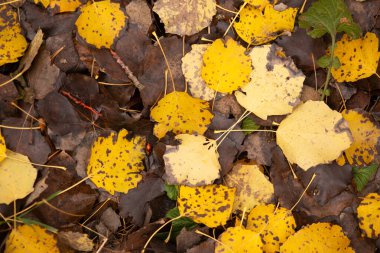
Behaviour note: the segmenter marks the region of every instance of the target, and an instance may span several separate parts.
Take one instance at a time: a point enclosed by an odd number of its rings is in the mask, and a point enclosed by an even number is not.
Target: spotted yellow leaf
[[[154,128],[154,133],[159,139],[165,136],[167,132],[171,131],[176,134],[186,133],[191,134],[203,134],[207,129],[207,127],[210,123],[213,116],[209,110],[209,104],[201,99],[191,97],[190,95],[184,92],[172,92],[163,97],[158,103],[157,106],[152,109],[151,114],[152,119],[157,122]]]
[[[379,220],[380,212],[380,195],[377,193],[371,193],[366,195],[362,201],[357,209],[357,213],[359,222],[359,226],[363,232],[365,236],[370,238],[377,239],[380,235],[380,224]]]
[[[77,8],[86,2],[85,0],[34,0],[34,3],[38,4],[42,4],[45,8],[48,8],[51,13],[55,14],[57,13],[72,12],[76,11]]]
[[[226,42],[221,39],[215,40],[207,49],[203,56],[202,78],[210,88],[216,91],[224,93],[230,93],[247,84],[250,80],[250,74],[252,70],[250,57],[245,52],[245,48],[229,37]]]
[[[259,235],[259,234],[241,227],[237,226],[238,227],[230,227],[220,235],[218,239],[221,243],[216,242],[215,249],[215,253],[230,252],[253,253],[261,253],[263,248],[263,244]]]
[[[350,246],[350,241],[343,232],[340,226],[329,223],[315,223],[304,227],[293,235],[281,246],[280,251],[285,253],[292,252],[323,252],[346,253],[354,253],[354,250]]]
[[[295,233],[296,223],[291,211],[285,208],[280,207],[276,208],[276,206],[272,204],[267,205],[259,205],[253,208],[248,216],[247,223],[247,228],[254,232],[259,233],[262,239],[264,252],[280,252],[280,246],[286,241],[288,237]]]
[[[164,24],[166,33],[178,34],[182,36],[187,35],[192,35],[199,32],[210,24],[214,15],[216,14],[216,0],[178,0],[174,1],[170,0],[159,0],[154,4],[153,11],[157,13]]]
[[[211,228],[226,224],[226,223],[230,216],[232,210],[234,199],[235,189],[226,187],[222,185],[217,185],[213,184],[213,185],[202,186],[198,187],[180,186],[178,201],[178,208],[181,215],[184,215],[192,219],[198,223],[202,223]]]
[[[283,34],[287,32],[292,32],[294,27],[295,17],[297,13],[298,9],[296,8],[287,8],[286,10],[280,11],[275,10],[274,6],[268,3],[262,11],[261,8],[256,8],[252,6],[248,5],[241,11],[240,16],[240,21],[234,23],[234,27],[238,35],[245,41],[250,44],[254,45],[258,45],[266,43],[275,39]]]
[[[253,207],[259,204],[264,204],[272,202],[274,198],[274,190],[273,186],[269,181],[266,176],[262,173],[258,165],[254,165],[237,164],[233,168],[225,177],[225,182],[228,187],[236,188],[235,199],[233,210],[234,211],[238,210],[250,212]]]
[[[239,91],[235,92],[235,95],[239,104],[259,117],[266,120],[269,115],[282,115],[291,113],[294,107],[300,102],[300,98],[305,77],[302,71],[298,70],[290,57],[283,57],[284,54],[281,48],[273,44],[253,48],[250,54],[252,60],[253,70],[251,73],[251,81]]]
[[[364,38],[353,39],[349,38],[345,33],[341,40],[336,43],[336,47],[334,51],[334,55],[339,59],[340,63],[340,67],[336,69],[332,67],[331,72],[334,78],[339,82],[353,82],[365,78],[369,77],[374,74],[375,74],[377,69],[380,55],[380,52],[378,52],[379,41],[376,34],[367,32]]]
[[[106,1],[94,2],[86,6],[81,9],[81,13],[76,22],[76,26],[78,31],[79,36],[85,40],[88,43],[98,48],[110,48],[113,44],[115,40],[120,36],[122,31],[126,28],[126,16],[120,8],[120,4],[116,3],[112,3],[108,0],[104,0]]]
[[[357,110],[346,110],[341,113],[343,117],[348,123],[348,125],[353,137],[353,142],[351,146],[343,152],[345,153],[336,161],[341,165],[344,165],[346,161],[352,165],[369,165],[374,159],[377,154],[377,145],[380,138],[380,128],[376,122],[370,118],[370,116],[365,111]]]
[[[165,178],[168,183],[172,185],[177,185],[198,186],[212,184],[215,179],[219,178],[220,165],[218,160],[219,156],[217,150],[217,145],[216,141],[200,135],[196,136],[187,134],[180,134],[174,138],[179,141],[180,144],[176,146],[166,146],[166,150],[163,158],[165,162]]]
[[[279,125],[276,135],[277,143],[284,153],[289,162],[298,164],[302,169],[306,170],[319,164],[326,164],[338,158],[344,150],[350,147],[352,140],[352,136],[347,123],[343,118],[341,114],[336,111],[332,110],[322,101],[307,101],[296,108],[293,113],[286,117]]]
[[[0,162],[0,183],[1,187],[0,196],[0,204],[8,204],[15,200],[24,198],[25,197],[34,190],[33,186],[37,176],[37,171],[30,163],[28,157],[18,153],[7,150],[6,153],[6,158]]]
[[[1,133],[1,130],[0,132],[0,162],[4,160],[6,156],[6,147],[5,140]]]
[[[53,253],[58,253],[60,252],[57,246],[57,241],[54,235],[49,233],[43,228],[37,225],[22,225],[12,230],[6,242],[5,247],[5,253],[26,253],[24,252],[33,253],[42,253],[46,252]]]
[[[135,188],[142,178],[141,171],[145,170],[142,160],[145,155],[145,139],[139,136],[133,137],[129,135],[127,130],[123,129],[117,135],[113,132],[107,136],[103,137],[98,137],[92,146],[90,159],[87,168],[87,173],[90,177],[91,181],[98,187],[106,190],[111,194],[118,192],[126,193],[131,189]]]
[[[268,0],[245,0],[245,2],[246,2],[250,5],[255,8],[257,8],[261,10],[265,8],[269,3],[270,5],[270,1]]]

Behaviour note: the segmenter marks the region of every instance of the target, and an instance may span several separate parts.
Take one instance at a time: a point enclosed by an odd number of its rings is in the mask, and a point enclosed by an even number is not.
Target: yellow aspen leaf
[[[245,41],[249,44],[258,45],[266,43],[275,39],[283,34],[287,32],[292,32],[294,28],[295,17],[297,13],[298,9],[296,8],[287,8],[286,10],[280,11],[275,10],[274,6],[270,4],[265,6],[263,11],[259,8],[248,5],[241,11],[240,16],[240,21],[234,23],[234,27],[238,35]]]
[[[339,58],[340,63],[340,67],[336,69],[334,68],[331,69],[332,76],[339,82],[353,82],[365,78],[369,77],[374,74],[375,74],[377,69],[380,55],[380,52],[378,52],[379,41],[376,34],[367,32],[364,38],[353,39],[349,38],[345,33],[341,40],[336,43],[336,47],[334,51],[334,55]]]
[[[14,200],[21,199],[25,197],[34,190],[33,186],[37,176],[37,171],[30,163],[28,157],[18,153],[7,150],[6,153],[6,158],[0,162],[0,183],[1,187],[0,196],[0,204],[8,204],[14,201]]]
[[[239,104],[262,119],[266,120],[269,115],[282,115],[291,113],[294,107],[300,102],[300,98],[305,77],[302,71],[298,70],[290,57],[282,57],[283,53],[282,49],[274,44],[252,48],[250,55],[252,61],[253,69],[251,73],[251,81],[245,86],[241,88],[241,91],[236,91],[235,95]]]
[[[51,13],[55,14],[57,13],[72,12],[76,11],[76,9],[84,3],[87,1],[83,0],[34,0],[35,5],[36,4],[41,4],[46,8],[48,8]]]
[[[192,35],[199,32],[206,27],[210,25],[213,17],[216,13],[216,0],[178,0],[174,1],[170,0],[159,0],[154,4],[153,11],[158,14],[165,27],[165,31],[168,33],[177,34],[182,36],[187,35]]]
[[[95,2],[86,6],[81,9],[81,13],[76,22],[76,26],[78,31],[79,36],[84,39],[87,43],[92,45],[98,48],[111,48],[115,40],[120,36],[121,32],[125,29],[127,21],[126,16],[120,8],[120,4],[116,3],[112,3],[108,0],[105,1]]]
[[[366,237],[375,239],[380,236],[380,224],[379,220],[380,212],[380,195],[377,193],[371,193],[366,195],[362,201],[357,209],[357,213],[359,222],[359,226],[365,235]]]
[[[344,165],[346,161],[352,165],[369,165],[374,159],[377,154],[377,145],[380,138],[380,128],[375,121],[372,120],[369,115],[365,111],[359,110],[346,110],[341,113],[343,117],[348,123],[348,125],[353,137],[353,142],[349,148],[345,150],[343,155],[337,160],[338,164]]]
[[[229,37],[226,42],[221,39],[215,40],[207,49],[203,56],[202,78],[210,88],[216,91],[224,93],[230,93],[247,84],[250,80],[250,74],[252,70],[250,57],[245,52],[245,48]]]
[[[352,137],[347,123],[339,112],[332,110],[322,101],[308,101],[295,108],[296,109],[279,124],[276,135],[277,143],[284,153],[289,162],[298,164],[302,169],[306,170],[316,165],[328,163],[336,159],[341,155],[343,151],[350,147],[352,141]]]
[[[280,251],[285,253],[292,252],[316,252],[314,253],[323,252],[346,253],[354,253],[354,250],[350,246],[350,241],[343,232],[340,226],[329,223],[315,223],[304,227],[293,235],[281,246]]]
[[[176,134],[188,133],[189,134],[203,134],[207,129],[207,127],[211,122],[213,116],[209,109],[209,104],[201,99],[191,97],[190,95],[184,92],[173,92],[164,96],[151,111],[151,118],[158,123],[154,126],[154,135],[158,137],[159,139],[165,136],[167,132],[171,131]]]
[[[22,225],[12,230],[6,242],[5,249],[5,253],[26,253],[24,252],[33,253],[59,253],[59,250],[57,246],[57,241],[54,235],[49,233],[43,228],[37,225]]]
[[[238,226],[236,227],[230,227],[220,235],[218,239],[221,243],[216,242],[215,253],[229,252],[250,253],[261,253],[263,248],[263,244],[260,237],[257,233],[251,231]]]
[[[267,205],[259,205],[253,208],[248,216],[247,223],[247,229],[251,230],[256,233],[259,233],[262,239],[264,252],[280,252],[280,247],[289,237],[295,233],[296,223],[291,211],[285,208],[279,207],[276,210],[276,206],[272,204]]]
[[[90,159],[87,168],[87,173],[90,177],[91,180],[97,187],[102,188],[112,194],[116,192],[126,193],[131,189],[135,188],[142,178],[141,171],[145,170],[142,160],[145,155],[145,139],[139,136],[132,137],[128,135],[128,130],[122,129],[117,135],[113,132],[107,136],[103,137],[98,137],[92,146]]]
[[[165,162],[165,178],[168,183],[172,185],[177,185],[198,186],[212,184],[215,179],[219,178],[220,165],[218,160],[219,156],[217,149],[217,145],[216,141],[200,135],[196,136],[187,134],[180,134],[174,138],[179,141],[180,144],[176,146],[166,146],[166,150],[163,158]]]
[[[194,44],[191,51],[185,55],[182,59],[182,70],[189,87],[189,91],[193,97],[202,99],[203,100],[208,101],[214,98],[215,91],[209,88],[208,87],[202,78],[201,73],[203,62],[203,55],[206,51],[209,46],[208,44]]]
[[[261,10],[265,8],[269,3],[270,5],[270,1],[268,0],[245,0],[245,2],[246,2],[250,5],[255,8],[257,8]]]
[[[6,156],[6,147],[5,140],[1,133],[1,130],[0,132],[0,162],[4,160]]]
[[[237,164],[233,168],[225,177],[225,184],[229,187],[236,188],[235,199],[233,210],[234,213],[237,210],[245,211],[250,212],[253,207],[260,204],[264,204],[272,202],[274,198],[274,188],[271,182],[267,178],[261,171],[259,165],[252,165]]]
[[[226,224],[226,223],[230,216],[232,210],[234,199],[235,189],[226,187],[222,185],[217,185],[213,184],[213,185],[202,186],[198,187],[180,186],[178,201],[178,208],[181,215],[184,215],[192,219],[198,223],[202,223],[211,228]]]

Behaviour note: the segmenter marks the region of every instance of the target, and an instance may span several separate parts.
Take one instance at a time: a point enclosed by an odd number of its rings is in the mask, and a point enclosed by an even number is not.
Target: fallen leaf
[[[237,164],[233,168],[225,177],[225,185],[232,188],[236,188],[234,205],[233,208],[233,212],[237,211],[237,210],[249,212],[257,205],[271,203],[274,199],[274,189],[272,184],[267,178],[261,171],[259,166],[255,165],[251,165]]]
[[[180,194],[178,200],[178,208],[181,215],[184,215],[192,219],[198,223],[202,223],[211,228],[226,224],[226,223],[230,216],[232,210],[234,199],[235,189],[226,187],[222,185],[217,185],[211,185],[196,187],[180,186]]]
[[[207,127],[210,123],[213,115],[210,112],[208,103],[197,98],[194,98],[184,92],[172,92],[163,97],[151,111],[151,118],[158,123],[154,128],[154,135],[160,139],[164,137],[169,130],[176,134],[188,133],[189,134],[203,134],[207,129]]]
[[[216,242],[215,253],[230,252],[243,252],[258,253],[263,252],[263,244],[259,234],[249,230],[236,226],[238,227],[230,227],[219,236],[218,239],[221,243]]]
[[[0,192],[0,203],[8,204],[15,200],[24,198],[25,197],[34,190],[33,186],[37,176],[37,170],[31,165],[29,160],[26,156],[7,150],[6,153],[6,158],[0,162],[0,185],[2,186],[2,190]]]
[[[280,246],[286,241],[288,237],[295,233],[295,229],[296,225],[294,217],[292,215],[291,211],[285,208],[281,207],[276,208],[276,206],[272,204],[267,205],[259,205],[253,208],[248,216],[247,221],[247,229],[251,230],[256,233],[259,233],[263,242],[263,248],[264,252],[280,252]]]
[[[262,10],[269,4],[273,4],[274,1],[272,0],[268,1],[270,0],[245,0],[245,2],[246,2],[253,7],[257,8],[261,10]]]
[[[112,234],[116,232],[121,225],[120,216],[114,211],[112,207],[108,207],[108,208],[104,210],[99,219],[99,223],[95,226],[98,231],[102,234]]]
[[[350,241],[343,232],[340,226],[329,223],[315,223],[304,227],[293,235],[281,246],[280,251],[285,253],[288,252],[325,252],[354,253],[353,249],[350,246]]]
[[[268,3],[265,7],[255,8],[254,6],[248,5],[240,12],[240,18],[239,22],[234,22],[234,27],[237,33],[243,40],[249,44],[254,45],[258,45],[266,43],[275,39],[283,34],[287,32],[292,32],[294,27],[295,17],[297,13],[298,9],[296,8],[287,8],[286,10],[280,11],[275,10],[274,6]]]
[[[37,4],[41,3],[45,8],[49,8],[48,9],[51,14],[53,14],[68,12],[73,12],[80,6],[86,2],[88,0],[34,0],[34,3]]]
[[[250,78],[250,74],[252,70],[250,57],[245,54],[245,48],[240,45],[234,40],[231,38],[227,38],[227,40],[217,39],[209,46],[203,56],[202,78],[210,88],[218,92],[227,93],[231,93],[249,82]]]
[[[366,195],[362,201],[357,209],[357,214],[359,222],[359,226],[363,232],[366,237],[375,239],[379,237],[380,233],[380,224],[378,221],[379,212],[380,208],[380,195],[377,193],[371,193]]]
[[[1,130],[0,132],[0,162],[2,162],[6,157],[6,147],[5,140],[1,133]]]
[[[12,230],[6,242],[5,249],[5,253],[23,253],[21,252],[36,253],[46,252],[53,253],[59,253],[59,249],[57,247],[57,243],[56,239],[54,235],[50,234],[44,229],[37,225],[23,225],[13,229]]]
[[[352,168],[353,178],[356,188],[357,192],[361,192],[368,183],[369,181],[373,179],[378,169],[379,165],[375,164],[373,164],[367,167],[354,167]]]
[[[136,24],[140,30],[144,33],[147,33],[149,29],[152,24],[151,10],[146,1],[142,0],[135,0],[131,2],[126,6],[126,12],[129,18],[129,23],[134,24]]]
[[[95,2],[82,8],[81,13],[76,22],[76,26],[78,31],[79,36],[84,39],[87,43],[92,45],[98,48],[103,48],[101,47],[110,48],[114,43],[115,39],[119,37],[121,33],[121,31],[125,29],[127,21],[126,20],[126,16],[120,8],[120,3],[112,3],[108,0],[105,1]]]
[[[350,147],[352,141],[352,137],[346,122],[338,112],[331,110],[323,101],[309,101],[298,106],[291,115],[287,116],[280,124],[276,133],[277,143],[283,151],[289,162],[298,164],[302,169],[306,170],[319,164],[328,163],[339,157],[343,151]]]
[[[378,52],[379,41],[375,33],[366,33],[365,38],[351,39],[345,34],[343,36],[341,40],[337,41],[336,46],[334,50],[334,55],[339,58],[341,64],[339,68],[332,68],[331,71],[333,77],[339,82],[352,82],[369,77],[374,74],[375,74],[378,66],[380,56],[380,52]]]
[[[166,32],[176,34],[183,36],[188,35],[192,35],[199,32],[206,27],[210,25],[213,17],[216,13],[216,4],[215,0],[191,0],[193,1],[183,0],[174,1],[168,0],[160,0],[154,3],[153,11],[157,13],[164,24]]]
[[[272,154],[273,150],[276,145],[274,136],[269,133],[261,132],[257,132],[259,133],[254,133],[246,137],[244,141],[243,150],[247,152],[247,158],[251,159],[258,163],[258,164],[263,165],[270,166],[272,163]],[[245,119],[250,119],[249,117]],[[248,128],[251,129],[253,128]]]
[[[251,80],[247,85],[242,87],[240,91],[234,92],[239,104],[262,119],[266,120],[269,115],[284,115],[292,112],[294,107],[299,103],[305,76],[295,65],[290,57],[283,57],[284,54],[281,48],[273,44],[253,48],[250,54],[252,62],[253,70],[251,73]]]
[[[130,190],[136,187],[142,178],[141,171],[145,170],[142,161],[145,155],[145,139],[139,136],[133,137],[128,135],[128,130],[122,129],[117,135],[113,132],[105,137],[98,137],[92,147],[90,160],[87,169],[87,173],[90,177],[91,181],[94,182],[97,187],[102,188],[109,192],[111,194],[118,192],[126,193]]]
[[[92,251],[94,247],[94,242],[89,238],[87,234],[77,232],[67,231],[59,231],[58,236],[58,240],[71,248],[72,249],[79,251],[86,251],[84,252]]]
[[[215,244],[214,240],[210,239],[207,240],[192,248],[187,250],[186,253],[214,253],[215,251]]]

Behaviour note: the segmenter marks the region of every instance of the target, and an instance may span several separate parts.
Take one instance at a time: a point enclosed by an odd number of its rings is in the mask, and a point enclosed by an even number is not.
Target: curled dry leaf
[[[231,227],[221,234],[218,239],[221,243],[216,242],[215,253],[230,252],[243,252],[258,253],[263,252],[263,244],[259,234],[249,230],[236,226],[238,227]]]
[[[380,225],[379,221],[380,209],[380,195],[377,193],[371,193],[366,195],[362,201],[357,209],[357,213],[359,221],[359,227],[363,230],[363,234],[367,237],[375,239],[379,237],[380,233]]]
[[[281,48],[273,44],[253,48],[250,55],[252,61],[253,69],[251,73],[251,81],[239,91],[235,92],[238,103],[259,117],[265,120],[271,115],[282,115],[291,113],[294,107],[299,103],[305,76],[295,65],[290,57],[285,57]]]
[[[220,174],[220,165],[218,160],[219,156],[217,149],[217,144],[215,140],[209,139],[203,136],[197,136],[186,134],[180,134],[174,138],[181,143],[177,146],[167,146],[163,157],[165,162],[165,171],[166,173],[165,178],[168,184],[177,185],[198,186],[212,184],[215,179],[219,178]]]

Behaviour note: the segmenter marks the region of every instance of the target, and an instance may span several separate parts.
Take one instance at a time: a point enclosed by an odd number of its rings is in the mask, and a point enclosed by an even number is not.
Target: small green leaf
[[[191,229],[195,228],[198,225],[192,219],[185,217],[172,221],[172,225],[170,238],[172,239],[176,238],[176,237],[184,227]],[[177,217],[180,215],[179,211],[177,207],[175,207],[167,212],[166,217],[172,219]],[[167,232],[162,232],[157,234],[158,238],[164,239],[168,237],[169,233]]]
[[[352,168],[353,174],[353,179],[356,186],[357,191],[360,192],[363,190],[363,189],[373,177],[376,173],[379,165],[377,164],[372,164],[372,165],[365,167],[354,167]]]
[[[340,61],[338,57],[334,56],[332,64],[332,67],[336,69],[340,67],[341,65]]]
[[[321,57],[317,60],[317,64],[322,68],[328,68],[330,65],[331,61],[331,57],[327,55],[325,55]]]
[[[165,183],[164,187],[166,192],[169,199],[173,200],[177,200],[178,194],[178,186],[176,185],[170,185]]]
[[[251,130],[253,131],[245,131],[243,132],[247,135],[253,132],[254,132],[254,130],[257,130],[261,127],[255,123],[251,118],[245,118],[242,123],[241,129],[242,128],[244,130]]]

